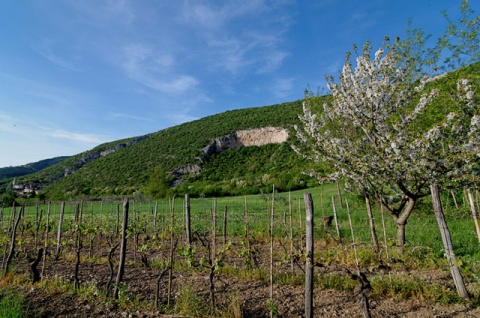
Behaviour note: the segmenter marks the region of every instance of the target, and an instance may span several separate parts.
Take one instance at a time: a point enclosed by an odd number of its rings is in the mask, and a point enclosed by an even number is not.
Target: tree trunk
[[[435,214],[442,238],[446,256],[449,263],[451,273],[459,296],[469,301],[469,296],[464,283],[460,271],[459,267],[455,263],[455,256],[451,239],[450,232],[446,223],[439,193],[438,187],[436,184],[432,184],[431,187],[432,201],[434,209]]]
[[[393,215],[397,228],[397,243],[398,247],[403,248],[405,245],[406,239],[405,230],[407,222],[407,221],[413,210],[416,202],[416,199],[409,198],[407,203],[404,208],[402,213],[398,216]]]
[[[32,274],[32,283],[35,283],[40,281],[41,280],[41,276],[39,271],[38,271],[37,267],[43,257],[44,249],[42,248],[40,248],[37,254],[37,256],[35,260],[30,263],[30,267]]]

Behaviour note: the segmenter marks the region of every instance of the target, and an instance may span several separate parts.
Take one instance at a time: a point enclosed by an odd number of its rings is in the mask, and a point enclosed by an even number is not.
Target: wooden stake
[[[192,238],[191,233],[191,225],[190,206],[190,196],[189,194],[185,194],[185,219],[186,233],[186,237],[187,247],[190,252],[191,250],[191,242]]]
[[[274,235],[274,213],[275,193],[275,189],[273,185],[272,196],[271,214],[270,231],[270,303],[272,307],[273,307],[273,263]],[[270,317],[273,318],[273,308],[272,309],[271,307],[270,313]]]
[[[123,202],[123,211],[122,232],[122,236],[120,250],[120,256],[119,267],[115,284],[114,294],[114,298],[118,299],[119,295],[119,291],[120,285],[123,279],[125,265],[127,245],[127,233],[128,225],[129,205],[129,201],[126,197]]]
[[[41,278],[45,277],[44,276],[45,266],[46,258],[48,247],[48,242],[50,226],[49,224],[50,220],[51,208],[51,202],[48,203],[47,213],[47,217],[45,231],[44,236],[45,234],[44,248],[44,252],[42,262]]]
[[[341,238],[339,226],[337,215],[336,207],[335,203],[335,199],[336,198],[332,197],[332,205],[334,217],[336,231],[340,244],[341,242]]]
[[[351,231],[352,241],[353,246],[354,250],[355,260],[358,272],[360,270],[359,267],[358,255],[357,251],[355,238],[354,233],[353,226],[351,218],[351,215],[348,203],[348,200],[346,200],[346,204],[348,215],[349,223]]]
[[[436,218],[440,231],[444,247],[446,257],[449,263],[451,274],[458,292],[459,296],[469,301],[469,296],[467,291],[459,268],[456,264],[456,260],[453,248],[450,232],[446,223],[444,215],[438,188],[437,184],[432,184],[431,187],[432,201]]]
[[[476,212],[474,199],[472,194],[470,188],[467,189],[468,200],[472,216],[475,225],[477,236],[477,238],[480,244],[480,230],[477,216],[477,212]]]
[[[312,196],[308,193],[304,193],[304,199],[306,211],[306,255],[305,278],[305,318],[313,318],[314,314],[313,305],[313,295],[314,279],[313,275],[314,261],[314,235],[313,237],[314,229],[314,210]]]
[[[156,236],[157,234],[157,222],[158,206],[158,201],[155,202],[154,215],[154,232]]]
[[[174,198],[175,200],[174,196],[171,200],[170,213],[171,222],[170,223],[171,227],[170,236],[170,249],[169,262],[168,283],[168,284],[167,306],[170,307],[171,303],[172,289],[173,271],[174,263],[174,248],[175,242],[174,244],[175,237],[174,228],[175,224],[174,211]]]
[[[383,206],[380,201],[381,212],[382,222],[383,231],[384,241],[384,246],[385,246],[387,262],[389,261],[389,255],[388,251],[387,238],[385,222]]]
[[[341,192],[340,185],[338,180],[336,180],[337,194],[338,199],[340,203],[340,208],[344,209],[342,196]]]
[[[290,247],[291,269],[291,273],[294,274],[294,253],[293,234],[293,220],[292,216],[293,212],[292,205],[291,192],[289,192],[289,214],[290,234]]]
[[[65,206],[65,202],[62,202],[60,209],[58,226],[57,231],[57,246],[56,257],[58,257],[60,253],[61,249],[61,243],[62,227],[63,223]]]
[[[369,225],[374,246],[376,252],[378,253],[379,249],[378,239],[377,236],[375,226],[374,219],[371,207],[369,196],[368,194],[365,194],[365,198],[367,213],[369,221]]]
[[[223,243],[224,247],[226,245],[227,231],[227,207],[225,204],[224,208],[223,223]]]
[[[217,207],[216,198],[213,198],[213,200],[212,205],[213,203],[212,210],[212,254],[211,259],[214,260],[216,256],[216,221]]]

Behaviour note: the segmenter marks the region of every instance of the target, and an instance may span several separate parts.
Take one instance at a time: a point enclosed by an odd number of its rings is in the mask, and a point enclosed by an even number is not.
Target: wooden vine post
[[[467,291],[459,268],[456,264],[456,260],[453,248],[450,232],[446,223],[444,214],[439,193],[438,185],[432,183],[431,187],[432,201],[435,214],[440,231],[445,251],[445,254],[449,264],[451,273],[459,296],[469,301],[469,296]]]
[[[216,222],[217,206],[217,202],[216,198],[213,198],[212,205],[213,205],[212,208],[212,254],[211,259],[214,260],[216,256]]]
[[[191,229],[190,204],[190,196],[189,194],[185,194],[185,219],[186,235],[187,247],[190,252],[191,250],[191,244],[192,242]]]
[[[306,211],[306,255],[305,278],[305,318],[313,318],[313,283],[314,279],[313,275],[314,261],[314,239],[313,235],[314,231],[314,210],[312,196],[308,193],[304,193],[304,199]]]
[[[275,199],[275,189],[273,185],[272,196],[272,200],[270,224],[270,308],[271,306],[270,313],[270,317],[273,318],[273,260],[274,238],[274,215],[275,209],[274,211]]]
[[[57,246],[56,255],[57,259],[60,254],[61,248],[61,244],[62,228],[64,216],[65,204],[65,202],[62,202],[60,209],[59,215],[59,219],[57,233]]]
[[[82,221],[82,217],[76,217],[78,216],[78,212],[81,211],[80,206],[81,205],[77,204],[75,219],[76,244],[76,251],[75,249],[76,257],[75,267],[74,274],[74,286],[75,290],[80,288],[80,283],[78,275],[81,257],[82,241],[81,225]]]
[[[115,234],[117,235],[119,234],[119,230],[120,214],[120,207],[118,203],[117,205],[117,211],[115,227]]]
[[[478,221],[477,214],[475,206],[475,202],[471,191],[469,187],[467,190],[468,199],[471,212],[473,220],[474,220],[475,228],[476,228],[477,238],[480,244],[480,229]]]
[[[157,231],[157,223],[158,207],[158,201],[155,202],[154,215],[154,219],[153,223],[154,231],[155,236],[157,236],[158,232]]]
[[[247,264],[250,264],[249,267],[251,267],[251,257],[250,249],[249,230],[248,211],[247,199],[245,195],[244,200],[244,231],[245,247],[247,251],[248,256],[247,254],[248,259]]]
[[[337,214],[335,202],[335,199],[336,198],[332,197],[332,205],[334,217],[336,231],[340,244],[341,242],[341,236],[340,232],[338,219]]]
[[[227,207],[225,204],[224,208],[223,223],[223,243],[224,247],[226,245],[227,233]]]
[[[217,207],[217,201],[214,197],[212,203],[213,204],[212,211],[212,236],[211,249],[209,259],[210,270],[209,275],[210,292],[211,308],[211,315],[214,316],[215,312],[216,305],[215,300],[215,293],[214,278],[216,266],[216,229]]]
[[[50,226],[51,203],[51,202],[48,203],[47,214],[47,218],[45,227],[45,231],[44,236],[45,234],[44,247],[44,253],[42,261],[42,266],[41,277],[43,278],[44,276],[45,266],[47,251],[48,247],[48,243]]]
[[[171,220],[170,227],[171,225],[170,238],[170,249],[168,271],[168,285],[167,306],[170,307],[171,303],[173,274],[174,260],[175,239],[175,235],[174,231],[175,227],[174,206],[175,202],[175,198],[174,196],[171,200],[170,215]]]
[[[124,272],[126,255],[127,243],[127,233],[128,223],[129,201],[126,197],[123,202],[123,213],[122,232],[122,236],[120,250],[120,256],[119,267],[116,279],[114,293],[114,298],[118,299],[119,295],[119,288],[123,278]]]
[[[39,210],[39,205],[37,202],[36,206],[36,210],[35,225],[35,238],[34,245],[36,250],[38,238],[38,234],[41,223],[43,212],[44,211],[40,209],[40,213]]]
[[[374,219],[371,207],[370,199],[368,194],[365,194],[365,200],[368,218],[369,220],[369,225],[374,246],[376,252],[379,252],[379,245],[375,227]]]
[[[290,259],[291,270],[292,276],[294,273],[294,253],[293,234],[293,220],[292,215],[293,211],[292,204],[291,192],[289,192],[289,200],[288,198],[289,206],[289,213],[290,237]]]
[[[336,180],[337,194],[338,199],[340,203],[340,208],[344,208],[343,204],[343,200],[341,192],[340,184],[338,180]]]

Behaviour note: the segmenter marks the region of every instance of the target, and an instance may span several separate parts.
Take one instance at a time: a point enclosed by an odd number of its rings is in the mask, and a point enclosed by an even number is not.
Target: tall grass
[[[244,233],[244,210],[248,209],[249,231],[255,237],[267,237],[269,233],[269,217],[272,193],[234,197],[217,197],[217,218],[222,219],[224,206],[228,206],[227,233],[229,237],[241,237]],[[406,228],[407,247],[415,248],[426,247],[438,256],[443,256],[443,246],[430,202],[427,198],[417,204],[416,209],[411,216]],[[328,237],[321,227],[323,215],[332,215],[333,210],[331,197],[336,197],[337,192],[335,184],[326,184],[315,188],[292,192],[291,196],[293,227],[293,237],[300,237],[304,230],[304,216],[303,193],[308,192],[313,195],[316,228],[315,235],[316,239]],[[468,208],[462,206],[458,211],[453,207],[452,200],[446,195],[444,199],[447,222],[452,234],[453,242],[457,256],[470,256],[476,258],[480,257],[480,251],[476,242],[475,231]],[[91,225],[106,232],[112,231],[117,217],[117,205],[122,203],[112,201],[108,198],[100,202],[83,202],[83,223]],[[363,198],[345,192],[342,197],[349,202],[356,240],[359,245],[371,245],[371,237],[365,205]],[[129,224],[135,224],[138,231],[153,232],[153,224],[155,201],[132,199]],[[192,198],[190,202],[192,230],[203,234],[211,230],[211,220],[212,198]],[[275,193],[275,219],[274,234],[275,238],[288,237],[290,228],[288,220],[289,206],[288,193]],[[166,199],[158,202],[157,223],[157,232],[168,231],[171,200]],[[184,198],[176,198],[174,207],[175,215],[175,231],[180,235],[184,230]],[[341,208],[336,200],[340,234],[347,240],[351,237],[347,211]],[[72,227],[77,200],[66,202],[64,226],[65,230]],[[387,243],[395,246],[396,236],[396,226],[391,217],[385,213]],[[381,213],[378,205],[373,201],[373,212],[380,242],[384,242],[381,226]],[[25,224],[35,224],[36,202],[27,206],[25,210]],[[53,232],[57,226],[60,203],[52,203],[50,223]],[[8,228],[8,222],[11,215],[11,208],[4,208],[0,229],[5,233]],[[45,204],[39,204],[39,210],[43,212],[42,224],[45,224],[47,207]],[[223,233],[222,226],[217,226],[217,237]],[[136,222],[132,219],[136,216]]]
[[[5,290],[0,292],[0,318],[16,318],[16,317],[20,318],[25,317],[25,313],[23,308],[24,298],[23,296],[10,289]]]

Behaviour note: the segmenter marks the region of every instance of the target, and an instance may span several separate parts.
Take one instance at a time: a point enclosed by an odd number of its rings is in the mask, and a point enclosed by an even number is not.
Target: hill
[[[68,156],[63,156],[42,160],[37,162],[29,163],[25,165],[17,166],[13,166],[0,168],[0,179],[6,179],[10,178],[23,176],[29,174],[42,170],[48,167],[56,164],[68,158]]]
[[[189,192],[192,196],[218,196],[251,194],[271,191],[273,185],[280,191],[294,190],[309,187],[317,184],[316,180],[303,174],[312,167],[291,149],[290,144],[295,142],[293,126],[299,122],[298,116],[302,111],[301,100],[276,105],[228,111],[165,129],[149,134],[103,144],[90,150],[65,159],[44,169],[17,179],[17,183],[36,184],[47,199],[64,199],[77,196],[98,197],[126,195],[161,197],[168,195],[182,195]],[[441,98],[427,110],[419,129],[426,129],[443,117],[448,108],[448,96],[454,92],[458,78],[471,78],[478,88],[480,81],[480,62],[437,78],[428,85],[439,89]],[[3,180],[4,193],[9,191],[11,181]],[[328,103],[331,95],[317,97]],[[317,172],[327,168],[316,166]]]
[[[168,194],[181,194],[188,192],[194,196],[225,195],[255,193],[262,191],[270,191],[273,184],[280,190],[296,189],[315,184],[313,180],[302,173],[306,164],[291,149],[287,142],[274,142],[275,132],[283,135],[284,141],[292,139],[293,125],[298,122],[298,115],[301,111],[301,100],[276,105],[228,111],[176,126],[143,136],[126,139],[100,145],[89,151],[70,157],[59,163],[16,180],[21,183],[27,183],[35,179],[48,199],[61,199],[82,195],[93,197],[117,195],[138,195],[145,194],[159,197]],[[258,138],[266,138],[266,142],[254,143]],[[262,136],[250,136],[261,131]]]

